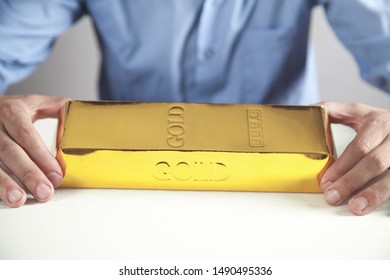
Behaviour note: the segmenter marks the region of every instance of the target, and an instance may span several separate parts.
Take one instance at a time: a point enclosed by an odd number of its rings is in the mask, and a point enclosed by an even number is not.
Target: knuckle
[[[14,182],[8,178],[1,178],[0,181],[0,189],[3,189],[1,190],[6,191],[14,188],[15,186],[15,182]]]
[[[17,183],[13,180],[12,179],[8,174],[0,173],[0,196],[5,194],[7,191],[8,190],[15,188],[15,187]]]
[[[353,103],[348,103],[348,105],[351,109],[352,110],[357,112],[361,111],[364,106],[365,105],[361,103],[351,102]]]
[[[13,107],[11,103],[9,102],[2,102],[0,105],[0,113],[3,119],[4,118],[9,118],[13,116]]]
[[[371,148],[370,144],[366,141],[361,139],[357,141],[353,147],[354,152],[358,155],[360,156],[364,156],[366,155],[370,152]]]
[[[356,180],[355,177],[351,176],[345,176],[343,179],[342,183],[343,187],[347,189],[349,193],[352,193],[356,191],[359,187],[359,185]]]
[[[23,103],[18,99],[6,99],[6,100],[0,103],[0,114],[1,118],[10,121],[14,121],[20,113],[24,110]]]
[[[384,115],[382,114],[378,116],[377,114],[373,114],[372,117],[373,118],[372,122],[371,126],[372,125],[379,128],[388,128],[389,126],[390,121],[388,116],[387,115],[387,114]]]
[[[35,103],[42,98],[42,96],[35,94],[27,94],[29,95],[24,95],[23,94],[22,99],[24,99],[27,104]]]
[[[387,184],[379,184],[377,185],[372,187],[370,191],[370,198],[369,200],[376,204],[376,205],[381,203],[388,199],[390,195],[390,186]]]
[[[374,130],[378,129],[382,129],[389,130],[390,128],[390,111],[386,110],[376,110],[370,112],[366,115],[365,120],[367,121],[367,125],[368,125]]]
[[[340,162],[336,161],[333,165],[331,165],[324,175],[322,179],[322,182],[326,182],[329,181],[334,182],[342,177],[345,173],[340,165]]]
[[[37,173],[33,170],[32,169],[24,172],[23,173],[20,179],[23,184],[27,187],[36,185],[38,183],[38,179],[39,177]]]
[[[0,154],[1,156],[6,158],[8,157],[12,157],[14,154],[16,150],[16,146],[13,142],[7,141],[0,145]]]
[[[388,185],[378,185],[375,189],[376,197],[379,201],[383,201],[387,199],[389,195],[390,190]]]
[[[382,155],[375,153],[373,153],[368,155],[368,163],[371,168],[369,169],[372,169],[382,171],[386,169],[387,168],[385,159],[384,158]]]

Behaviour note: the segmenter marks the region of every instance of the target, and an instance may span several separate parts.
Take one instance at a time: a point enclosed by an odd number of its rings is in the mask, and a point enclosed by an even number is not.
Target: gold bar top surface
[[[140,150],[222,151],[227,152],[278,152],[301,153],[315,153],[324,154],[329,152],[325,135],[324,122],[322,108],[317,106],[280,106],[258,105],[235,105],[176,103],[141,103],[89,102],[71,101],[67,106],[65,132],[60,147],[64,149]]]
[[[324,171],[333,161],[333,147],[329,124],[324,109],[318,106],[293,106],[242,104],[153,103],[110,102],[86,101],[70,101],[65,106],[59,123],[57,147],[57,157],[65,173],[63,186],[78,187],[203,190],[281,191],[294,192],[319,192],[318,179]]]

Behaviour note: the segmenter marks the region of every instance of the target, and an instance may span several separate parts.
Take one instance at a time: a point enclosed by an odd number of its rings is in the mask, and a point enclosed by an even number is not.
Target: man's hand
[[[325,173],[320,183],[323,190],[326,201],[331,205],[339,205],[348,201],[348,205],[351,212],[357,215],[362,215],[366,214],[387,200],[390,196],[390,110],[381,109],[362,104],[324,103],[319,104],[324,106],[332,123],[339,123],[350,126],[357,132],[356,136],[348,146],[339,158]]]
[[[19,207],[25,203],[27,198],[25,189],[29,191],[39,202],[47,202],[53,196],[54,188],[60,185],[63,176],[61,168],[55,158],[48,150],[33,125],[33,122],[38,119],[52,117],[58,117],[61,108],[68,99],[60,97],[50,97],[34,95],[28,95],[26,96],[6,96],[0,97],[0,199],[7,205],[11,207]],[[22,184],[23,188],[18,184]]]

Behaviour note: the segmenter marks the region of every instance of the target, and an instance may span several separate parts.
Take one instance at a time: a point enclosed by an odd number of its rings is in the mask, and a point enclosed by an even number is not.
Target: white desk
[[[52,200],[44,205],[31,200],[27,205],[17,209],[10,209],[0,202],[0,259],[204,259],[390,259],[390,200],[374,212],[366,216],[360,217],[350,214],[346,206],[328,207],[321,194],[257,193],[222,192],[167,191],[68,189],[59,189]],[[342,150],[347,142],[353,137],[352,131],[336,125],[334,132],[338,150]],[[56,123],[50,120],[38,123],[37,128],[47,143],[52,143]]]

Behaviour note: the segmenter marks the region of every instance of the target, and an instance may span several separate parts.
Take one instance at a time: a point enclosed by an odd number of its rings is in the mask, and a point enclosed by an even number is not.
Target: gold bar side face
[[[198,190],[258,191],[291,192],[320,192],[318,181],[323,173],[334,161],[332,140],[328,121],[323,109],[318,106],[283,106],[239,104],[149,103],[101,102],[71,101],[64,107],[58,130],[57,157],[65,174],[62,186],[69,187]]]

